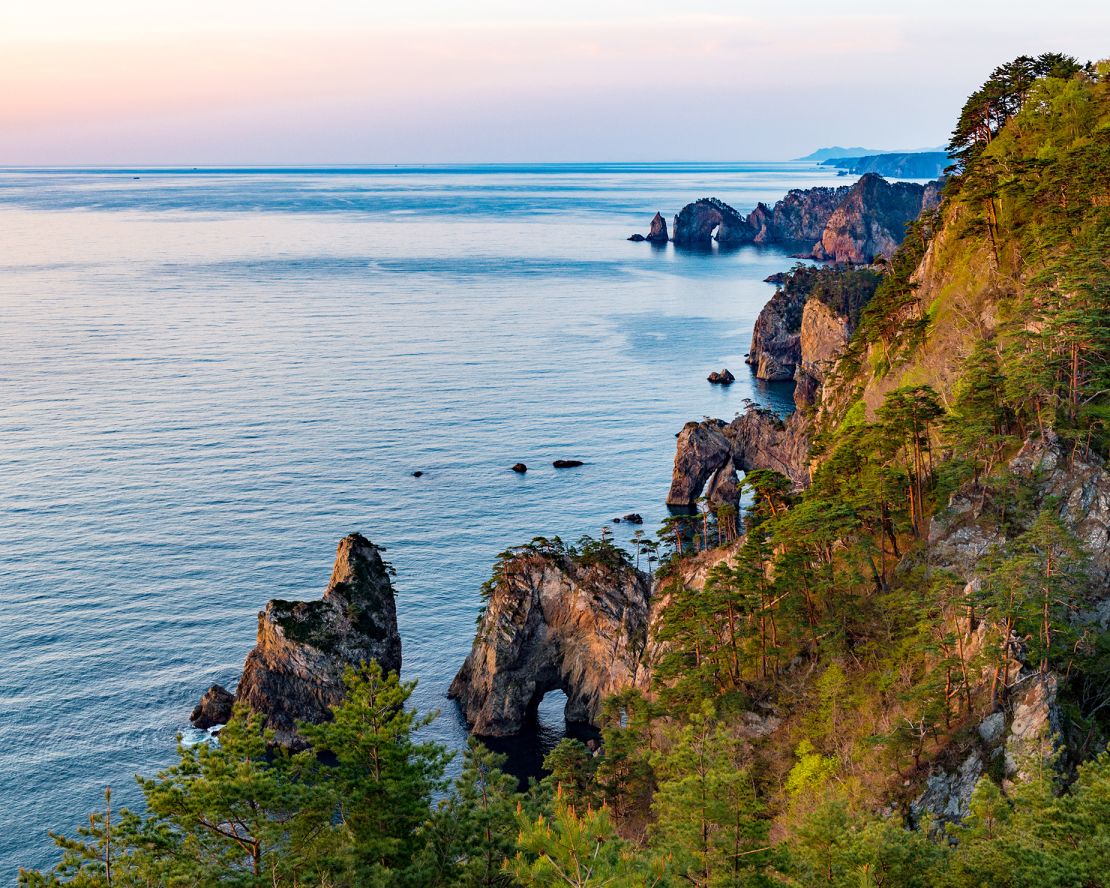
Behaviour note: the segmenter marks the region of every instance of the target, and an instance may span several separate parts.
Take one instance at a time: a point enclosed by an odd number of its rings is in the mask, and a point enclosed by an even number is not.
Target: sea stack
[[[256,647],[248,653],[235,698],[263,715],[278,744],[298,749],[305,745],[295,732],[297,722],[319,723],[331,718],[331,708],[344,698],[343,674],[347,667],[374,660],[387,672],[401,670],[401,642],[397,626],[395,598],[387,566],[380,556],[381,549],[356,532],[340,540],[330,581],[321,599],[310,601],[270,600],[259,615]],[[197,710],[204,711],[204,700]]]

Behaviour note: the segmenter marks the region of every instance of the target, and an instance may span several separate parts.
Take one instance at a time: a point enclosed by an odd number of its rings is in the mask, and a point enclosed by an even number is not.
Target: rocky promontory
[[[321,722],[331,718],[330,708],[342,700],[344,692],[342,679],[345,668],[375,659],[386,672],[401,670],[401,643],[397,625],[395,599],[388,569],[377,546],[356,532],[340,540],[330,581],[321,599],[310,601],[270,600],[259,615],[256,647],[249,652],[234,698],[265,716],[267,726],[274,731],[277,744],[295,747],[302,745],[295,731],[297,722]],[[211,725],[215,706],[221,714],[227,711],[230,693],[216,685],[208,691],[194,712],[194,723],[202,728]]]
[[[870,172],[852,185],[791,190],[772,207],[760,202],[747,217],[716,197],[701,198],[687,205],[674,217],[672,235],[675,245],[705,249],[715,240],[722,246],[775,244],[800,251],[800,256],[843,263],[868,263],[878,256],[889,257],[903,237],[906,224],[923,209],[937,205],[940,185],[901,182],[891,183]],[[637,234],[634,239],[665,241],[666,224],[657,212],[647,239]]]
[[[641,663],[649,619],[649,578],[608,549],[585,554],[559,546],[526,546],[502,561],[486,590],[488,598],[471,651],[451,685],[449,696],[457,701],[473,733],[485,736],[505,736],[518,733],[546,693],[561,689],[566,695],[565,717],[572,722],[593,722],[604,697],[631,686],[646,686],[648,671]]]

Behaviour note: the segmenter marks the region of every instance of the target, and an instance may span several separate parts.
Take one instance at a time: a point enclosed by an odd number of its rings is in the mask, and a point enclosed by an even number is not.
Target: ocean
[[[338,539],[358,530],[383,547],[395,569],[405,679],[420,679],[412,701],[421,711],[442,710],[427,735],[458,749],[467,732],[445,691],[470,647],[483,584],[499,551],[542,534],[573,540],[609,525],[625,544],[635,528],[612,518],[639,511],[652,534],[664,515],[677,431],[690,419],[734,416],[748,399],[788,411],[790,388],[756,383],[743,362],[754,320],[774,289],[762,279],[794,262],[777,248],[690,252],[626,241],[660,209],[668,220],[691,199],[714,194],[743,212],[789,189],[845,182],[813,165],[740,163],[283,169],[0,169],[0,796],[0,881],[10,884],[19,865],[42,866],[56,858],[46,830],[74,832],[110,784],[117,804],[141,801],[132,776],[169,765],[193,704],[212,682],[233,685],[255,637],[256,615],[269,598],[317,598],[325,588]],[[513,767],[526,772],[564,731],[556,694],[544,699],[536,732],[517,743]],[[726,366],[738,376],[730,388],[711,387],[704,377]],[[557,458],[584,460],[580,469],[554,470]]]

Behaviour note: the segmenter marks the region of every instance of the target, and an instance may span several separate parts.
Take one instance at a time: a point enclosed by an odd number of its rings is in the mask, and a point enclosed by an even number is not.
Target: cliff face
[[[374,659],[387,671],[401,670],[401,644],[397,626],[395,600],[388,570],[377,547],[359,534],[351,534],[340,541],[330,581],[322,599],[313,601],[270,600],[259,615],[256,647],[249,653],[234,697],[266,717],[267,726],[274,730],[276,743],[296,747],[301,745],[295,731],[297,721],[320,722],[330,718],[330,708],[342,700],[344,669]],[[206,694],[206,698],[225,699],[217,685]]]
[[[906,224],[916,218],[922,209],[925,193],[925,186],[904,182],[890,183],[874,173],[867,173],[853,186],[829,217],[819,241],[813,248],[813,258],[820,260],[854,263],[869,263],[877,256],[891,257],[902,239]]]
[[[687,423],[679,434],[670,490],[666,504],[675,507],[692,507],[704,489],[712,504],[726,502],[736,506],[739,498],[736,487],[737,470],[746,471],[761,468],[773,469],[785,475],[799,487],[808,482],[809,423],[805,416],[797,412],[783,421],[771,412],[753,407],[729,423],[714,419]]]
[[[777,291],[758,316],[753,329],[752,340],[746,362],[752,367],[757,378],[769,381],[781,381],[793,379],[800,357],[800,330],[803,308],[808,294],[799,289],[783,288]]]
[[[870,172],[851,186],[796,189],[789,192],[771,208],[761,203],[746,217],[717,198],[703,198],[685,206],[674,219],[673,240],[676,245],[705,248],[715,239],[722,245],[775,244],[802,249],[807,257],[838,262],[867,263],[880,255],[889,257],[902,239],[906,222],[914,219],[923,207],[935,206],[940,186],[934,182],[927,186],[902,182],[891,184]],[[647,240],[658,239],[666,228],[658,213]]]
[[[584,563],[566,555],[523,552],[502,565],[493,585],[470,653],[453,682],[448,695],[457,701],[475,735],[504,736],[518,733],[547,691],[563,690],[567,696],[566,717],[569,721],[592,722],[598,714],[601,702],[607,696],[632,686],[645,687],[649,674],[641,662],[649,619],[649,577],[626,564]]]

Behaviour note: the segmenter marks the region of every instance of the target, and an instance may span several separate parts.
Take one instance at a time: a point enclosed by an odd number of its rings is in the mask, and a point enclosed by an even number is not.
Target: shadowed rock
[[[571,722],[593,722],[605,697],[631,686],[645,686],[649,672],[639,662],[646,642],[648,619],[648,577],[629,565],[577,560],[564,553],[548,554],[523,549],[499,568],[471,650],[450,688],[449,696],[457,701],[474,734],[506,737],[520,732],[527,717],[549,691],[562,690],[567,696],[565,716]]]
[[[666,243],[669,239],[668,229],[666,221],[660,212],[657,212],[651,222],[649,232],[645,240],[654,243]]]
[[[204,694],[190,715],[190,721],[196,728],[205,730],[220,725],[226,724],[231,716],[235,699],[234,695],[218,684],[214,684]]]

